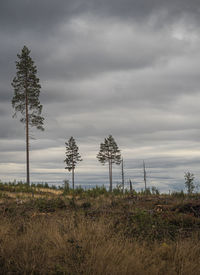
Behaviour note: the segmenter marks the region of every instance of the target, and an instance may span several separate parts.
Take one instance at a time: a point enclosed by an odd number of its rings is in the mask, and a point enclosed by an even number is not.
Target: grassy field
[[[1,187],[0,196],[0,274],[127,274],[186,274],[199,274],[200,266],[200,195],[197,194],[189,197],[183,194],[164,195],[124,194],[117,192],[110,194],[102,189],[87,191],[79,190],[74,194],[69,190],[63,194],[63,190],[53,190],[49,188],[34,188],[34,199],[31,190],[12,189]]]

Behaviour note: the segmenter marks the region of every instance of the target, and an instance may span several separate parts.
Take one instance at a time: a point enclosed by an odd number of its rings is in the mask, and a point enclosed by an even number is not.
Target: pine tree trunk
[[[121,166],[122,170],[122,182],[123,194],[124,192],[124,171],[123,158],[121,164],[123,165]]]
[[[112,192],[112,160],[109,160],[109,176],[110,186],[109,191]]]
[[[111,193],[112,191],[112,161],[111,159],[110,168],[110,175],[111,189]]]
[[[26,160],[27,176],[27,184],[30,185],[30,179],[29,164],[29,121],[28,106],[28,95],[27,88],[25,88],[26,105]]]
[[[109,165],[109,190],[111,193],[111,180],[110,173],[111,175],[110,168],[110,159],[108,163]]]
[[[143,164],[144,176],[144,180],[145,190],[145,194],[147,189],[146,182],[146,170],[145,163],[143,160]]]
[[[74,191],[74,168],[72,168],[72,187]]]
[[[132,185],[132,181],[131,180],[129,181],[130,185],[130,192],[131,194],[133,190]]]

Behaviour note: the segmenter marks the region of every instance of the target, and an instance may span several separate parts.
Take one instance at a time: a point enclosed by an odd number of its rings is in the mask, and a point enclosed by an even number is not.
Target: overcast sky
[[[76,169],[75,184],[106,184],[108,180],[108,167],[100,165],[96,158],[100,143],[111,133],[121,150],[124,161],[126,180],[133,179],[135,189],[143,188],[142,160],[146,160],[148,185],[157,187],[163,191],[184,189],[184,172],[194,172],[197,184],[200,179],[200,4],[198,0],[59,0],[0,0],[0,179],[4,181],[9,180],[25,180],[25,134],[24,125],[17,119],[12,118],[13,110],[11,104],[13,95],[12,80],[16,73],[15,60],[25,44],[31,51],[31,56],[37,67],[42,88],[40,98],[45,119],[45,132],[32,130],[31,150],[30,155],[31,181],[61,182],[65,179],[71,179],[70,174],[64,169],[65,143],[72,135],[76,140],[83,161]],[[121,182],[120,167],[114,168],[114,183]]]

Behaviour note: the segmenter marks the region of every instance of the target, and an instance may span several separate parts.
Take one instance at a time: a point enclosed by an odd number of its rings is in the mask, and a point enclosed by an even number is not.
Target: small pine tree
[[[108,163],[109,165],[109,173],[110,189],[111,193],[112,191],[112,165],[115,164],[120,165],[121,161],[121,156],[120,151],[118,148],[117,144],[112,136],[110,134],[108,138],[105,138],[104,143],[101,143],[100,146],[100,150],[98,154],[97,153],[97,158],[99,161],[99,162],[103,164]]]
[[[39,100],[40,91],[41,87],[39,83],[39,78],[36,77],[37,72],[36,65],[35,67],[34,62],[30,56],[30,51],[25,45],[20,54],[17,55],[18,59],[19,59],[16,63],[16,67],[17,71],[16,76],[11,84],[14,89],[14,95],[12,99],[12,105],[15,110],[13,117],[15,117],[18,111],[22,114],[20,121],[25,124],[26,132],[26,152],[27,180],[27,184],[30,184],[29,161],[29,127],[35,127],[40,130],[44,130],[43,126],[43,122],[44,118],[41,115],[42,110],[42,106]]]
[[[64,161],[66,164],[65,170],[66,169],[68,169],[68,171],[72,171],[72,185],[74,191],[74,174],[75,168],[78,162],[82,161],[81,157],[78,151],[79,150],[78,146],[77,146],[74,138],[73,137],[69,137],[71,138],[65,143],[66,147],[66,157]]]
[[[193,183],[195,176],[194,178],[194,174],[189,172],[187,172],[187,174],[186,172],[184,176],[185,180],[185,186],[187,189],[188,194],[192,194],[193,190],[194,192],[195,187],[194,182]]]

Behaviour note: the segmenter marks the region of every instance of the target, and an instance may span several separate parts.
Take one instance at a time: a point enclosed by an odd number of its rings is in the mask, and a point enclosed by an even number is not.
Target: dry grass
[[[108,205],[113,205],[112,199],[108,198],[100,200],[91,200],[96,209],[85,210],[81,208],[77,209],[68,207],[63,210],[59,209],[54,212],[41,212],[36,208],[32,208],[28,209],[28,204],[23,206],[16,205],[16,209],[2,213],[0,217],[0,266],[1,274],[93,274],[115,275],[132,274],[142,275],[151,274],[151,275],[174,274],[186,275],[190,274],[195,275],[199,274],[200,266],[200,241],[198,235],[193,234],[186,238],[181,239],[179,238],[173,241],[168,239],[160,241],[140,241],[134,237],[128,238],[124,236],[118,227],[114,228],[115,222],[115,217],[111,215],[121,208],[116,206],[109,214],[104,213],[98,216],[87,214],[98,210],[96,207],[108,208]]]
[[[36,188],[35,187],[36,191],[38,191],[45,194],[45,193],[57,195],[60,195],[64,192],[61,190],[59,190],[47,188]]]
[[[1,229],[0,233],[1,247],[1,263],[3,275],[12,272],[19,274],[186,274],[199,274],[200,266],[200,242],[194,238],[189,240],[180,240],[175,243],[154,243],[150,245],[144,242],[140,243],[136,241],[131,242],[112,234],[109,229],[109,225],[105,223],[103,218],[97,222],[87,221],[80,219],[77,222],[75,217],[56,217],[54,216],[50,218],[40,217],[32,220],[25,224],[19,224],[15,229],[12,224],[6,220],[1,221]]]
[[[63,191],[62,190],[58,190],[43,188],[36,188],[35,191],[36,191],[34,194],[34,198],[54,198],[59,196],[62,195]],[[33,196],[31,192],[14,192],[4,191],[0,193],[2,198],[11,199],[17,199],[28,200],[32,198]],[[74,197],[71,195],[66,196],[66,197],[70,198]],[[4,200],[0,199],[0,203]]]

